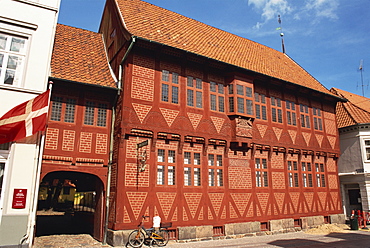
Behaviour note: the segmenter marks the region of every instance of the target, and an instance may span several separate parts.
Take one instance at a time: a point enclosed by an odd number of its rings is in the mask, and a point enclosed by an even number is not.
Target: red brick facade
[[[336,165],[339,147],[334,110],[337,99],[330,95],[281,80],[269,77],[200,56],[146,41],[138,38],[133,42],[117,20],[118,12],[114,4],[108,4],[104,13],[101,28],[106,44],[119,41],[124,46],[110,49],[110,58],[115,74],[119,75],[119,65],[122,60],[122,90],[117,108],[117,116],[112,181],[112,191],[109,227],[114,230],[131,229],[137,225],[142,215],[159,215],[164,222],[171,221],[174,227],[207,225],[220,226],[226,223],[256,221],[265,222],[269,220],[287,218],[298,219],[305,216],[338,214],[342,212]],[[142,152],[146,151],[145,170],[141,161]],[[242,98],[239,94],[239,86],[248,91]],[[148,145],[138,148],[138,144],[146,141]],[[109,36],[115,30],[115,37]],[[132,44],[132,50],[126,50]],[[216,91],[211,87],[219,87]]]

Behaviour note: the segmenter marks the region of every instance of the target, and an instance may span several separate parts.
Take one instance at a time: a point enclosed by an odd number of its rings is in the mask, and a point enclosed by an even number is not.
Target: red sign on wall
[[[14,189],[13,199],[12,204],[12,208],[17,209],[22,209],[26,207],[26,203],[27,189]]]

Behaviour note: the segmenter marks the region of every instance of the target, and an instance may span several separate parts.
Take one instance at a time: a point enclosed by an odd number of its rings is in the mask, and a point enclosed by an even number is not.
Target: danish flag
[[[32,135],[40,131],[45,130],[46,126],[47,117],[49,102],[49,98],[50,90],[46,91],[35,98],[25,102],[15,107],[9,111],[0,118],[0,144],[18,140]]]

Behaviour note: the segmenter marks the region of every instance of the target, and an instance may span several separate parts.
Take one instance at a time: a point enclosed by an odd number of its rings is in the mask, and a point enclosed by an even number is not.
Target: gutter
[[[103,240],[102,244],[105,245],[107,241],[108,229],[109,217],[110,197],[111,179],[113,158],[114,138],[115,117],[116,113],[115,108],[117,101],[118,98],[121,93],[122,87],[122,65],[128,56],[133,47],[133,46],[136,41],[136,37],[132,36],[132,39],[130,44],[120,63],[119,68],[119,75],[117,87],[117,93],[116,98],[112,107],[111,133],[110,134],[110,149],[109,154],[108,171],[107,175],[106,198],[106,204],[105,218],[104,229]]]
[[[122,66],[124,62],[127,58],[129,54],[132,49],[135,42],[136,42],[136,38],[139,38],[135,36],[132,36],[131,38],[131,42],[128,48],[121,61],[119,65],[118,86],[117,84],[117,86],[119,90],[118,93],[119,96],[122,89],[122,77],[123,71]]]

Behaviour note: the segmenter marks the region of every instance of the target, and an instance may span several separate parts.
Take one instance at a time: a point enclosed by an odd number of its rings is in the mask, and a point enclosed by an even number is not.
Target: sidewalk
[[[215,248],[238,247],[260,247],[312,247],[344,247],[348,248],[355,247],[370,247],[370,232],[366,230],[353,231],[349,230],[344,230],[344,232],[325,234],[310,234],[303,232],[298,232],[283,234],[256,236],[233,239],[214,240],[206,241],[179,243],[172,241],[165,247],[172,248],[203,248],[210,247]],[[108,245],[103,245],[99,242],[95,240],[88,234],[82,234],[78,235],[59,235],[43,236],[35,238],[34,248],[62,248],[87,247],[91,248],[112,247]]]

